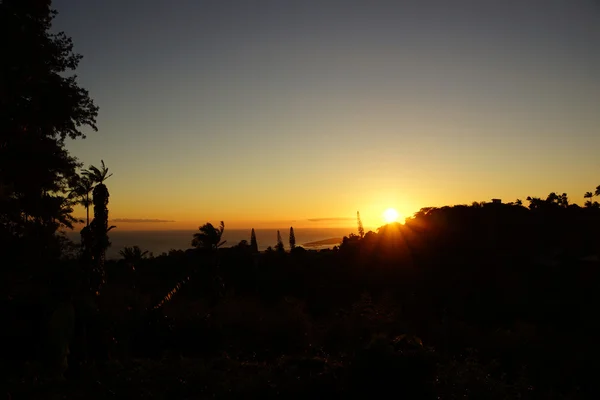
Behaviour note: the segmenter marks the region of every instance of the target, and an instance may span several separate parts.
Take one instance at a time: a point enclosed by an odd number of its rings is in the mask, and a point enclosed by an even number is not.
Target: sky
[[[380,227],[384,210],[393,206],[406,218],[425,206],[462,204],[499,198],[506,201],[567,191],[572,201],[582,203],[584,193],[600,185],[600,2],[593,0],[493,0],[336,1],[118,0],[55,0],[52,5],[59,13],[53,27],[72,36],[76,51],[84,56],[77,71],[78,80],[99,106],[98,132],[89,132],[87,139],[68,142],[68,149],[86,165],[104,162],[114,174],[108,181],[110,218],[134,220],[162,220],[175,222],[122,222],[118,229],[174,229],[223,220],[231,228],[353,226],[358,209],[367,228]]]

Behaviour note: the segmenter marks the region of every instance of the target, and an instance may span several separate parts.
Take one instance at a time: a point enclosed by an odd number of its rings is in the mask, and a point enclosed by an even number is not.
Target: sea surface
[[[120,258],[119,253],[124,247],[138,245],[142,250],[146,250],[157,256],[172,249],[183,250],[191,248],[191,243],[195,230],[163,230],[127,231],[115,229],[109,232],[109,237],[111,244],[106,254],[108,259]],[[294,228],[297,245],[333,238],[340,238],[353,232],[352,228]],[[277,242],[277,229],[255,229],[259,250],[263,251],[270,246],[275,246]],[[222,239],[227,241],[224,247],[234,246],[242,240],[250,241],[251,229],[226,229]],[[289,249],[289,229],[280,230],[285,247]],[[79,231],[71,231],[66,234],[74,242],[79,243],[80,239]],[[319,249],[330,248],[335,245],[325,245],[313,248]]]

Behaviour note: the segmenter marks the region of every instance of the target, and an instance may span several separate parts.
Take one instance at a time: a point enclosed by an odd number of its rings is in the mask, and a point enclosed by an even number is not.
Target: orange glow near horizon
[[[196,230],[207,221],[217,225],[223,220],[227,229],[289,229],[290,225],[296,228],[345,228],[350,233],[357,233],[356,211],[360,212],[365,231],[376,229],[391,221],[384,218],[383,211],[392,208],[398,213],[397,221],[404,224],[404,219],[413,215],[423,207],[440,207],[448,205],[470,204],[474,201],[489,201],[493,198],[500,198],[505,202],[515,201],[518,197],[525,202],[527,195],[543,197],[557,188],[551,183],[535,184],[528,182],[512,182],[495,186],[485,181],[469,190],[443,182],[412,181],[396,178],[388,171],[388,180],[377,178],[360,181],[361,189],[357,191],[351,177],[341,176],[333,186],[326,180],[308,183],[299,187],[281,187],[259,181],[255,186],[241,185],[225,185],[227,181],[214,183],[213,189],[220,191],[218,198],[204,195],[203,189],[184,185],[179,188],[174,180],[169,191],[151,191],[151,185],[132,189],[128,182],[137,180],[126,172],[113,176],[107,184],[111,195],[108,206],[110,222],[120,231],[165,230]],[[581,204],[583,200],[577,198],[577,193],[582,193],[594,186],[591,177],[587,185],[577,182],[559,186],[570,195],[571,202]],[[78,205],[72,215],[85,219],[86,211]]]
[[[119,204],[109,204],[110,225],[115,225],[119,231],[174,230],[197,230],[199,226],[207,222],[217,225],[223,219],[226,229],[285,229],[290,227],[319,229],[326,228],[346,228],[349,233],[357,233],[356,210],[360,211],[363,224],[366,231],[375,230],[384,224],[398,220],[403,223],[404,215],[411,215],[418,210],[399,211],[395,208],[386,210],[384,215],[381,211],[382,202],[377,201],[366,207],[357,207],[353,205],[331,212],[325,209],[312,213],[308,210],[303,210],[302,214],[287,218],[283,212],[274,215],[258,212],[253,215],[238,213],[224,206],[222,213],[215,210],[204,215],[199,215],[195,213],[168,213],[163,210],[154,213],[149,210],[142,215],[132,212],[124,211]],[[78,206],[73,214],[85,221],[85,208]],[[76,224],[75,229],[80,230],[85,224]]]

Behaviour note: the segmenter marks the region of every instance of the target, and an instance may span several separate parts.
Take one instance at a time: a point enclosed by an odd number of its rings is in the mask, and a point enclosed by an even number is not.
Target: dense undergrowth
[[[595,344],[598,331],[594,318],[598,303],[599,264],[587,256],[597,251],[597,210],[553,208],[543,214],[513,204],[448,208],[417,216],[403,225],[389,225],[361,237],[349,235],[339,249],[317,252],[301,250],[255,253],[245,244],[230,248],[175,251],[155,257],[106,262],[107,281],[98,297],[77,291],[81,264],[67,260],[38,282],[15,289],[3,303],[4,355],[3,368],[12,398],[192,398],[258,396],[263,397],[350,397],[388,393],[409,398],[585,398],[596,390],[593,365],[600,355]],[[70,353],[65,360],[60,357],[66,347]],[[548,231],[549,221],[557,229]]]

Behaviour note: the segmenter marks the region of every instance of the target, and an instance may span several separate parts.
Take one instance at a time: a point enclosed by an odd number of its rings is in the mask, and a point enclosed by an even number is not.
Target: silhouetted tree
[[[595,192],[595,196],[600,196],[600,185],[596,187]]]
[[[584,198],[586,199],[590,199],[585,202],[585,207],[589,208],[592,207],[593,201],[592,203],[592,199],[594,195],[592,192],[587,192],[584,194]]]
[[[563,208],[567,208],[569,204],[568,197],[566,193],[559,195],[555,192],[551,192],[547,197],[545,202],[547,206],[557,206]]]
[[[131,247],[125,247],[118,252],[123,258],[124,261],[134,269],[136,265],[148,255],[149,251],[142,251],[139,246],[136,245]]]
[[[251,240],[250,244],[252,252],[257,253],[258,251],[258,246],[255,232],[254,228],[252,228],[251,233]]]
[[[529,196],[525,199],[530,202],[529,207],[529,209],[532,210],[541,209],[545,208],[546,205],[550,203],[548,200],[545,201],[538,197],[533,197]],[[551,197],[553,196],[548,196]]]
[[[551,192],[547,197],[546,199],[546,203],[554,205],[554,204],[559,205],[560,205],[560,198],[555,192]]]
[[[226,243],[226,241],[221,241],[222,236],[224,231],[224,223],[222,220],[218,229],[214,227],[211,223],[207,223],[199,228],[199,232],[198,232],[193,235],[192,246],[198,248],[210,249],[215,250],[217,249]]]
[[[148,251],[142,251],[139,246],[134,246],[130,247],[126,247],[119,251],[119,254],[122,256],[127,268],[129,269],[128,273],[131,277],[130,285],[134,288],[136,287],[136,266],[140,267],[139,266],[141,262],[145,259],[149,253]]]
[[[358,245],[361,239],[360,236],[359,236],[352,233],[347,236],[344,236],[341,244],[340,245],[340,250],[348,250],[357,248]]]
[[[50,9],[50,1],[24,0],[5,0],[0,3],[0,34],[2,38],[2,54],[0,65],[1,86],[0,91],[0,195],[0,236],[7,251],[18,251],[19,243],[28,242],[20,256],[29,259],[33,256],[48,262],[49,253],[44,251],[54,240],[55,235],[66,210],[64,200],[69,189],[70,180],[76,174],[77,160],[68,153],[64,142],[67,137],[74,139],[84,136],[82,130],[86,125],[96,131],[95,125],[98,109],[90,98],[88,92],[79,86],[74,75],[68,74],[77,68],[81,56],[74,53],[72,40],[63,33],[51,33],[51,25],[56,12]],[[26,251],[33,245],[33,240],[39,251]]]
[[[294,231],[293,227],[290,227],[289,242],[290,246],[290,250],[294,250],[296,246],[296,240]]]
[[[277,243],[275,247],[275,250],[281,252],[285,251],[284,246],[281,235],[279,230],[277,230]]]
[[[73,185],[72,195],[77,198],[77,202],[85,207],[86,211],[86,226],[89,226],[90,220],[89,209],[92,204],[90,196],[94,186],[94,181],[90,179],[86,176],[77,176]]]
[[[569,206],[569,202],[568,197],[566,193],[563,193],[559,198],[559,199],[558,203],[561,207],[566,208]]]
[[[82,171],[82,175],[89,180],[92,184],[103,185],[105,181],[114,174],[110,173],[103,160],[101,160],[101,168],[98,168],[92,165],[87,169]]]
[[[364,233],[364,228],[361,220],[359,211],[357,211],[357,218],[358,230],[358,234],[361,239],[364,237],[365,231]]]
[[[109,172],[103,160],[101,160],[101,169],[91,165],[87,170],[81,172],[85,177],[96,184],[93,190],[94,217],[89,227],[85,227],[85,236],[88,236],[84,242],[84,246],[89,245],[92,265],[92,291],[99,294],[101,288],[105,281],[105,271],[104,267],[106,250],[111,245],[107,233],[116,226],[108,226],[108,215],[109,191],[104,183],[106,179],[112,176]]]

